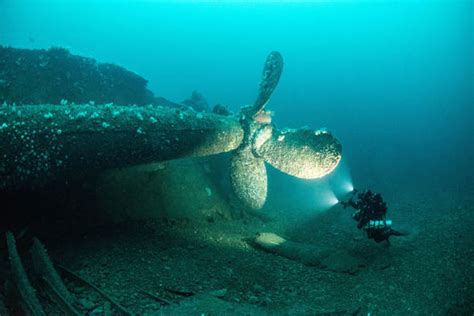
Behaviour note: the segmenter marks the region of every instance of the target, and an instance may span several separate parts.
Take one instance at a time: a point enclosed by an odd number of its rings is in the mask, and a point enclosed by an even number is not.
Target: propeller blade
[[[280,53],[276,51],[272,51],[268,56],[266,60],[262,74],[262,78],[260,84],[259,94],[255,102],[253,108],[255,114],[262,110],[267,103],[270,97],[277,85],[279,81],[283,68],[283,59]]]
[[[340,161],[342,148],[339,142],[330,133],[323,131],[317,131],[306,129],[301,129],[297,130],[288,130],[280,131],[274,130],[272,137],[257,149],[257,154],[274,167],[288,174],[299,178],[308,179],[314,179],[322,177],[332,172],[336,167]]]
[[[256,210],[262,208],[266,200],[267,194],[267,174],[263,158],[256,158],[251,151],[250,147],[246,147],[235,152],[231,159],[231,179],[233,190],[240,200],[247,206]]]

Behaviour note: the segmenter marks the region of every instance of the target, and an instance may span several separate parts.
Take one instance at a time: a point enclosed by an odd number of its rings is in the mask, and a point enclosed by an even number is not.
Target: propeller
[[[278,83],[283,69],[283,59],[280,53],[275,51],[270,53],[265,62],[259,89],[259,93],[253,105],[242,108],[240,121],[244,130],[244,137],[242,143],[233,153],[231,160],[231,182],[235,193],[244,205],[253,209],[259,209],[263,207],[267,197],[267,176],[265,162],[285,173],[303,179],[315,179],[320,178],[332,172],[337,166],[341,158],[342,148],[338,140],[325,130],[295,129],[285,129],[279,132],[271,123],[271,113],[264,109]]]
[[[301,129],[297,130],[292,130],[274,131],[272,137],[261,146],[257,153],[267,162],[281,171],[293,176],[304,179],[315,179],[323,177],[333,171],[338,164],[341,157],[341,146],[330,133],[321,130],[315,131],[308,129]]]
[[[262,73],[262,78],[259,87],[259,93],[257,98],[253,106],[255,113],[257,113],[263,109],[268,102],[270,97],[277,85],[279,81],[283,68],[283,60],[282,56],[279,52],[273,51],[268,56],[264,65]]]

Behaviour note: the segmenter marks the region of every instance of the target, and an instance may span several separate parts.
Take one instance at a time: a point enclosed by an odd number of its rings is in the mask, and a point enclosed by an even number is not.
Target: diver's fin
[[[265,63],[259,88],[259,93],[253,107],[254,114],[255,114],[262,110],[267,103],[270,97],[277,85],[279,81],[283,68],[283,59],[281,54],[276,51],[272,51],[268,56]]]
[[[393,229],[391,229],[390,232],[390,236],[405,236],[409,235],[409,233],[397,231]]]
[[[247,206],[253,209],[260,209],[265,203],[267,195],[267,177],[266,168],[263,159],[255,157],[249,147],[248,147],[235,151],[235,152],[231,159],[231,181],[233,189],[238,198]]]
[[[296,177],[306,179],[314,179],[322,177],[328,174],[334,170],[340,161],[342,148],[339,142],[329,133],[325,131],[316,131],[308,129],[300,129],[298,130],[274,131],[272,137],[259,148],[257,154],[265,159],[265,161],[281,171]]]

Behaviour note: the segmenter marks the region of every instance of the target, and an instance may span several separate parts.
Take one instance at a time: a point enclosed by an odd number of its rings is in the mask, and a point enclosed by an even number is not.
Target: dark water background
[[[195,89],[201,91],[211,104],[222,103],[235,110],[254,101],[263,62],[269,51],[279,50],[286,61],[283,76],[269,106],[275,113],[275,122],[280,127],[326,127],[340,139],[344,147],[344,156],[356,182],[366,185],[388,183],[392,185],[420,187],[438,186],[455,187],[461,190],[473,184],[474,36],[473,26],[474,6],[472,1],[309,1],[305,3],[277,4],[266,1],[245,2],[225,1],[136,1],[131,4],[127,1],[26,1],[0,0],[0,44],[30,48],[47,48],[54,45],[67,47],[73,53],[92,57],[100,61],[117,63],[145,77],[154,93],[178,102],[184,100]],[[287,189],[288,196],[295,196],[295,192],[308,190],[308,182],[293,179],[271,172],[271,190]]]

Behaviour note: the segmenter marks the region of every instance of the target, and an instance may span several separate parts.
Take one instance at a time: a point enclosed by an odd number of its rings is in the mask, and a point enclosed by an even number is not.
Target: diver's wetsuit
[[[391,221],[386,219],[387,206],[380,194],[376,194],[368,190],[362,192],[357,195],[357,201],[352,201],[358,191],[355,189],[350,199],[346,202],[340,202],[344,208],[351,207],[357,210],[351,215],[357,222],[357,227],[366,231],[368,238],[377,242],[388,241],[390,236],[402,236],[407,234],[396,231],[390,227],[391,225]]]

